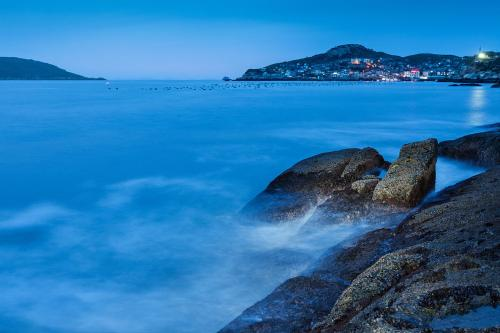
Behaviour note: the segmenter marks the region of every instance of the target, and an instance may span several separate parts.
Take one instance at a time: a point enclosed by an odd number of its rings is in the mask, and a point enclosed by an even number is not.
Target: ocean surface
[[[344,242],[376,226],[363,223],[346,223],[302,235],[295,224],[273,226],[240,221],[237,212],[279,173],[299,160],[317,153],[351,147],[375,147],[389,160],[395,159],[402,144],[431,137],[443,140],[478,131],[477,126],[500,121],[500,90],[483,87],[453,87],[437,83],[247,83],[208,81],[134,81],[44,82],[2,81],[0,85],[0,326],[2,333],[19,332],[163,332],[174,333],[214,332],[288,278],[300,273],[329,247]],[[479,167],[438,159],[437,190],[480,172]]]

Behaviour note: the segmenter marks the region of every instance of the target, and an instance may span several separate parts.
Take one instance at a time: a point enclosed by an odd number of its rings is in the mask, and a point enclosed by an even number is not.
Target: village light
[[[478,59],[483,60],[487,59],[489,58],[487,54],[484,52],[479,52],[477,56]]]

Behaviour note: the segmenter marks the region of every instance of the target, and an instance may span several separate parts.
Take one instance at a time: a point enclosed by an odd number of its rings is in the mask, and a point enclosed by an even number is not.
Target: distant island
[[[102,78],[90,78],[69,72],[56,66],[46,63],[38,61],[13,57],[0,57],[0,80],[105,80]]]
[[[237,79],[241,81],[260,81],[264,80],[285,81],[305,80],[310,81],[409,81],[422,80],[465,82],[498,82],[500,78],[500,52],[486,52],[480,51],[477,55],[461,57],[453,55],[445,55],[425,53],[403,57],[373,50],[358,44],[348,44],[335,47],[324,53],[305,58],[273,64],[259,69],[248,69],[243,76]]]

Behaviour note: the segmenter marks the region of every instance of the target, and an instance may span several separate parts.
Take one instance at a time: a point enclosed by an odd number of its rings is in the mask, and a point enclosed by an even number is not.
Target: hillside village
[[[325,53],[306,58],[279,63],[257,69],[249,69],[239,80],[247,81],[262,80],[282,80],[333,81],[342,80],[355,81],[359,80],[368,81],[412,81],[419,80],[452,81],[466,80],[488,82],[495,82],[500,80],[500,52],[479,52],[475,56],[461,57],[453,55],[419,54],[403,57],[375,51],[358,44],[348,44],[335,47]]]

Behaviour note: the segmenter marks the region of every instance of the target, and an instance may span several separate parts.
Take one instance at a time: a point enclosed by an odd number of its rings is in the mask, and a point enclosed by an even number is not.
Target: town
[[[359,45],[343,45],[332,49],[326,53],[307,58],[272,65],[258,69],[249,69],[239,80],[280,80],[357,81],[424,81],[428,80],[437,81],[448,81],[471,80],[494,82],[500,80],[500,53],[479,51],[475,56],[463,57],[451,55],[419,54],[405,57],[401,57],[371,50]]]

